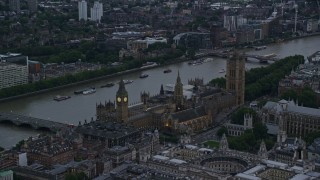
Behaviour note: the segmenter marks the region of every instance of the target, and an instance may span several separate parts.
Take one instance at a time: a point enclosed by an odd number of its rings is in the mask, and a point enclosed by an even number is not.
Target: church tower
[[[244,115],[244,125],[245,129],[252,129],[253,127],[253,119],[251,114],[247,113],[245,114]]]
[[[227,65],[226,70],[227,68],[226,77],[226,91],[231,92],[235,93],[236,97],[236,105],[240,105],[244,104],[245,81],[245,61],[244,57],[237,52],[235,51],[231,58],[227,61]]]
[[[283,145],[281,144],[286,141],[287,137],[287,134],[285,130],[283,129],[285,128],[284,125],[284,120],[280,114],[279,121],[279,127],[277,135],[277,142],[279,145]]]
[[[121,122],[127,123],[128,121],[128,93],[125,88],[124,82],[121,78],[121,80],[119,84],[119,88],[116,94],[116,107],[117,117],[117,121],[123,123]]]
[[[228,150],[229,149],[228,144],[228,143],[225,133],[224,133],[220,141],[219,148],[219,150],[224,152]]]
[[[174,90],[174,102],[176,106],[176,111],[179,111],[183,109],[184,102],[183,91],[183,83],[182,85],[180,75],[178,70],[178,74]]]
[[[268,159],[268,156],[266,146],[264,141],[263,139],[260,145],[259,151],[258,152],[258,156],[259,156],[263,159]]]

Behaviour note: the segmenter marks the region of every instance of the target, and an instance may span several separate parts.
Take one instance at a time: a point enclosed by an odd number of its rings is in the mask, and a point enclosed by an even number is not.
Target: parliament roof
[[[288,101],[282,100],[278,102],[274,102],[268,101],[263,108],[264,109],[274,110],[278,112],[286,111],[288,112],[297,113],[305,115],[314,116],[316,117],[320,117],[320,109],[312,108],[307,107],[299,106],[292,101]],[[287,108],[285,109],[280,105],[283,104],[287,105]]]
[[[193,108],[178,112],[171,115],[173,119],[177,119],[180,122],[182,122],[198,118],[199,117],[205,116],[206,114],[205,108],[202,106],[194,108]]]

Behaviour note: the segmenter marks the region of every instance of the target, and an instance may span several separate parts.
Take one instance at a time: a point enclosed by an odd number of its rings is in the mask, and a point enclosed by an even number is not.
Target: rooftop
[[[4,171],[0,172],[0,177],[5,177],[6,176],[13,175],[13,171],[11,170],[7,171]]]
[[[0,58],[5,58],[10,57],[19,56],[22,54],[20,53],[10,53],[10,52],[6,54],[0,54]]]
[[[170,159],[169,162],[174,163],[179,165],[182,164],[187,163],[187,162],[182,160],[176,159]]]
[[[184,146],[188,149],[193,149],[191,150],[198,149],[198,147],[193,145],[186,145]]]
[[[288,164],[283,163],[275,161],[269,160],[263,160],[264,163],[268,166],[273,166],[271,167],[275,166],[280,168],[284,168],[288,167]]]
[[[72,146],[71,142],[59,139],[56,139],[50,136],[46,136],[35,140],[30,140],[26,142],[29,149],[29,151],[28,152],[37,154],[41,154],[54,155],[58,154],[72,150]]]
[[[189,121],[187,120],[193,119],[207,115],[204,107],[202,106],[200,107],[198,107],[190,109],[185,110],[175,113],[171,115],[172,117],[172,119],[176,119],[180,122]]]
[[[212,152],[214,151],[211,149],[205,148],[201,148],[197,151],[203,152],[207,151]]]
[[[249,174],[247,175],[251,174],[255,174],[255,173],[265,169],[267,167],[264,165],[258,165],[242,173],[245,174]]]
[[[268,101],[263,108],[266,109],[274,110],[278,112],[282,112],[284,111],[296,113],[313,116],[320,117],[320,111],[319,109],[306,107],[296,105],[293,101],[288,101],[282,100],[278,102],[274,102]],[[287,107],[285,110],[281,105],[281,104],[285,104]]]
[[[259,177],[254,176],[242,173],[239,173],[235,176],[238,178],[242,178],[248,180],[261,180],[261,178]]]
[[[309,180],[310,178],[310,176],[303,174],[298,174],[296,175],[289,180]]]
[[[153,155],[153,159],[160,160],[169,160],[169,157],[159,155],[155,155],[154,157]]]
[[[77,127],[76,131],[83,134],[91,135],[100,137],[113,138],[118,138],[138,132],[139,130],[134,128],[130,126],[127,126],[123,124],[114,122],[108,122],[96,121],[92,121],[94,122],[87,123]]]

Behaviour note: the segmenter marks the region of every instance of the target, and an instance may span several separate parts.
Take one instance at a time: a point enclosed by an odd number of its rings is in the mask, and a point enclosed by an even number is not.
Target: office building
[[[26,84],[28,83],[28,57],[20,54],[16,54],[10,53],[10,54],[0,55],[0,75],[1,73],[0,80],[0,89],[9,87],[14,86]]]
[[[28,0],[28,5],[29,11],[30,13],[34,13],[37,12],[38,1],[36,0]]]
[[[96,21],[100,23],[101,18],[103,15],[103,7],[102,3],[101,3],[97,1],[95,1],[93,7],[91,9],[91,21]]]
[[[79,0],[78,5],[79,17],[79,21],[82,19],[86,21],[87,19],[87,2],[84,0],[80,1]]]
[[[20,0],[9,0],[9,6],[10,10],[16,12],[16,13],[20,13]]]

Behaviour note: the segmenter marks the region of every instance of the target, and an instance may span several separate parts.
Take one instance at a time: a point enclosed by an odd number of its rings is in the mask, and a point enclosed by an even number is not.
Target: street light
[[[80,68],[80,72],[82,68],[81,65],[81,59],[78,59]]]
[[[61,62],[61,63],[63,67],[63,75],[65,75],[65,69],[64,62]]]

